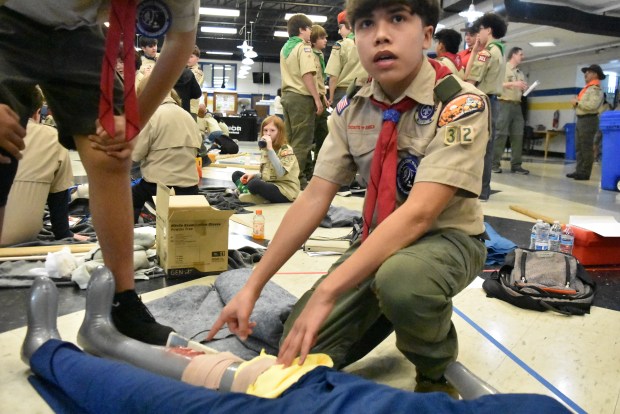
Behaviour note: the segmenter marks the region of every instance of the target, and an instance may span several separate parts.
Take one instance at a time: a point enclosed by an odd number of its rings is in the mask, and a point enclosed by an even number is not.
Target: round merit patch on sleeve
[[[467,117],[475,113],[484,111],[486,105],[485,104],[484,99],[477,95],[471,94],[465,94],[457,97],[445,105],[440,114],[438,123],[438,127],[442,127],[450,123]]]

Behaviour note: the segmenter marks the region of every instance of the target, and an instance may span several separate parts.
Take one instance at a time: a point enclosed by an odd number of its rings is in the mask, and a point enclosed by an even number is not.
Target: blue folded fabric
[[[510,252],[514,250],[517,246],[514,242],[499,235],[491,225],[485,222],[486,233],[488,234],[490,240],[485,240],[485,244],[487,248],[487,258],[485,264],[488,265],[503,264],[506,256]]]

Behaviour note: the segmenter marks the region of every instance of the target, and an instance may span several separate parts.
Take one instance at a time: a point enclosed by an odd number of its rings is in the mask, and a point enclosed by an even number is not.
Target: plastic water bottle
[[[249,193],[249,190],[246,185],[243,184],[239,178],[236,182],[235,180],[235,184],[240,194],[245,194]]]
[[[568,254],[572,254],[574,243],[574,234],[570,226],[571,225],[566,224],[565,228],[560,237],[560,247],[559,245],[560,252]]]
[[[545,222],[540,222],[542,223],[537,223],[536,237],[535,242],[535,250],[545,250],[543,251],[549,250],[549,234],[550,228],[549,224]]]
[[[262,214],[262,210],[257,209],[254,216],[253,221],[252,234],[252,238],[258,240],[263,240],[265,237],[265,218]]]
[[[556,220],[551,227],[549,235],[549,250],[554,251],[559,251],[560,240],[561,232],[562,234],[562,229],[560,223]]]
[[[536,238],[537,226],[540,224],[538,223],[542,224],[542,219],[537,219],[537,220],[533,227],[532,226],[530,241],[529,249],[534,250],[535,248],[535,242]]]

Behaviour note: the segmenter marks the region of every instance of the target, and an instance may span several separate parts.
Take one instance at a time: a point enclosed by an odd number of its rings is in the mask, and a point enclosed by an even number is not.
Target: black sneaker
[[[519,167],[515,167],[511,168],[511,172],[514,173],[522,175],[526,175],[530,173],[530,171],[521,167],[522,166],[517,166]]]
[[[495,173],[502,173],[502,169],[499,167],[495,167],[497,168],[492,168],[492,172]]]
[[[128,290],[114,295],[111,314],[112,320],[119,332],[129,337],[145,343],[162,346],[166,344],[169,334],[174,331],[171,327],[165,326],[157,323],[153,316],[141,300],[134,290]]]
[[[570,178],[574,178],[577,174],[577,172],[573,172],[565,175],[567,176],[565,177]]]
[[[413,392],[427,393],[434,392],[442,392],[446,393],[455,399],[459,399],[460,395],[454,386],[449,383],[444,376],[436,380],[430,378],[422,374],[417,373],[416,378],[416,385]]]

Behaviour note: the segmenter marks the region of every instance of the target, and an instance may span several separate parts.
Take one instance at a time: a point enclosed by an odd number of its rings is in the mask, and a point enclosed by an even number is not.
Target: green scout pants
[[[456,359],[458,351],[457,333],[451,321],[453,297],[471,283],[483,268],[486,257],[486,248],[484,243],[457,230],[441,230],[426,235],[410,246],[399,251],[385,261],[374,274],[360,285],[341,296],[333,310],[321,328],[313,352],[328,354],[333,359],[336,368],[342,368],[363,357],[387,337],[391,332],[396,331],[396,347],[415,365],[418,371],[432,378],[439,378],[444,372],[448,364]],[[283,339],[287,335],[315,289],[327,275],[322,278],[297,302],[285,324]],[[350,247],[330,269],[329,274],[354,253],[359,246],[359,242]]]
[[[499,113],[497,123],[497,137],[494,146],[494,153],[492,167],[495,169],[500,167],[501,158],[505,148],[508,136],[510,136],[511,150],[511,168],[521,167],[522,161],[523,137],[524,131],[524,119],[520,103],[505,102],[499,101]]]
[[[320,116],[316,116],[315,128],[314,141],[314,161],[315,163],[319,152],[328,133],[327,119],[330,113],[325,110]]]
[[[316,111],[313,96],[302,95],[292,92],[283,92],[281,101],[283,108],[286,130],[289,142],[293,149],[298,161],[300,172],[299,177],[302,188],[305,188],[307,181],[312,175],[312,166],[308,164],[308,160],[311,159],[311,153],[314,137]]]
[[[599,129],[599,119],[598,115],[584,115],[577,117],[576,130],[576,173],[589,177],[590,177],[594,159],[593,150],[594,137]]]

